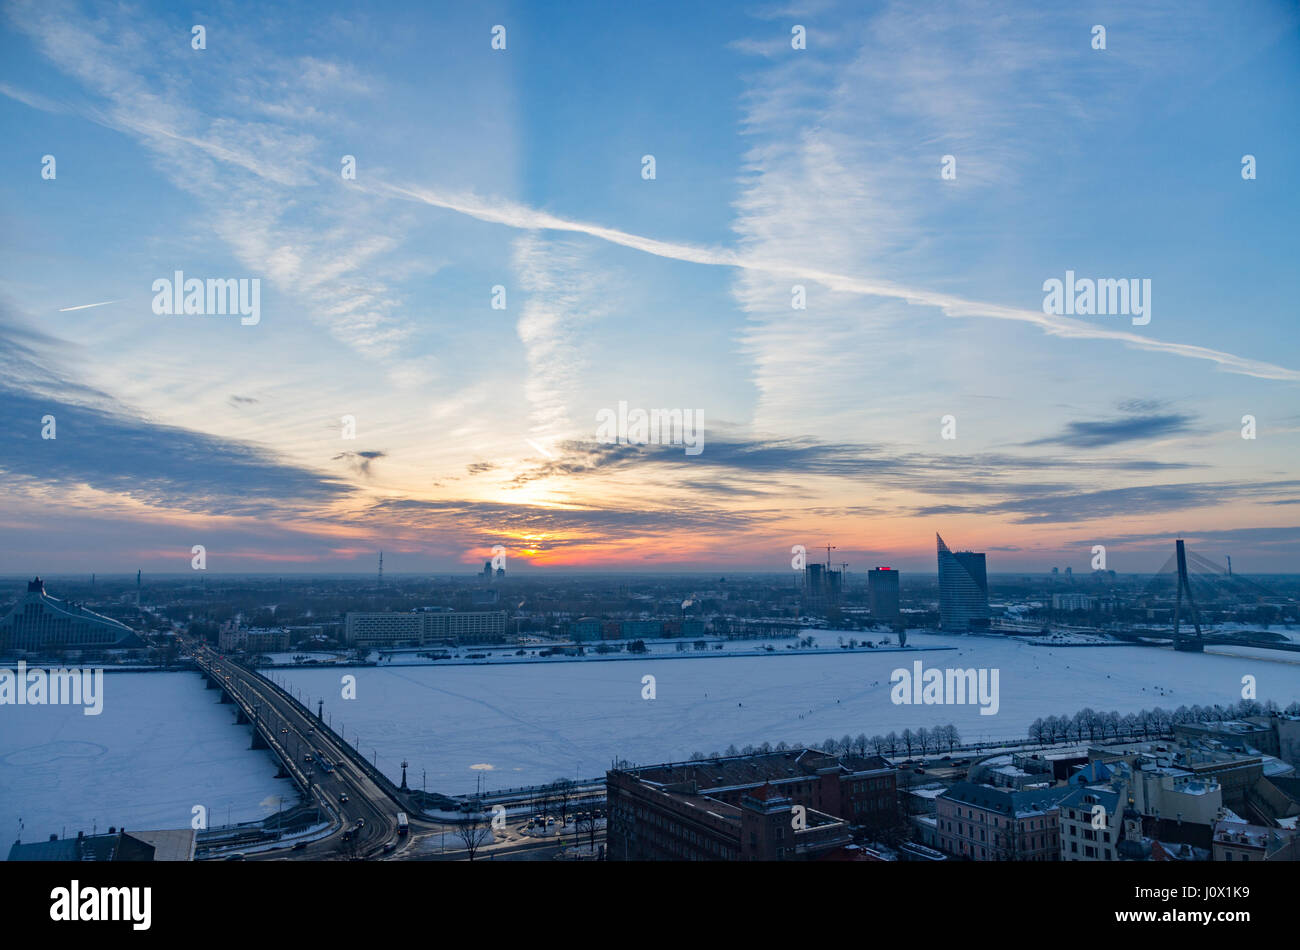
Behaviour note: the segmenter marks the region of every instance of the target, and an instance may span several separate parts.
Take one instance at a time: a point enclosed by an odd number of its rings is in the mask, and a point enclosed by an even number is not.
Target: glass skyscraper
[[[947,547],[941,536],[936,533],[940,595],[940,626],[942,630],[961,631],[989,627],[990,621],[985,554],[967,551],[954,553]]]

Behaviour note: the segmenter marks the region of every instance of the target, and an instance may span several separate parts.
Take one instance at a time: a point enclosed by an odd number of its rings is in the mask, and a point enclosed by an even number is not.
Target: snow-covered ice
[[[350,742],[359,734],[361,752],[397,781],[403,756],[409,761],[408,783],[451,795],[474,791],[481,776],[486,790],[534,784],[562,776],[587,778],[601,775],[615,757],[648,764],[765,742],[820,743],[828,738],[955,723],[964,740],[1024,738],[1033,719],[1087,708],[1124,713],[1162,706],[1229,704],[1240,701],[1244,674],[1256,676],[1259,700],[1273,699],[1284,706],[1300,697],[1300,655],[1259,651],[1260,657],[1190,654],[1138,646],[1052,648],[1005,638],[908,633],[908,646],[956,646],[946,651],[740,657],[515,665],[276,670],[273,674],[310,698],[311,709],[322,696],[335,729],[345,728]],[[978,706],[895,706],[890,699],[890,673],[919,659],[928,667],[987,667],[1000,669],[1000,711],[994,716],[980,716]],[[357,698],[341,700],[340,676],[357,676]],[[656,699],[642,699],[644,675],[655,676]]]
[[[205,689],[203,679],[195,673],[111,673],[104,675],[104,708],[100,716],[84,716],[80,706],[0,706],[0,861],[17,836],[20,818],[24,825],[22,841],[41,841],[51,833],[104,832],[110,826],[141,830],[191,828],[194,805],[207,806],[209,825],[262,818],[277,811],[281,794],[287,806],[298,798],[291,781],[274,779],[278,767],[269,752],[250,750],[251,726],[234,726],[234,706],[218,704],[219,691]]]

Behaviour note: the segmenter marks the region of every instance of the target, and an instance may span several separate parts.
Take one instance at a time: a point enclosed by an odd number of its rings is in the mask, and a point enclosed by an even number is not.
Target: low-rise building
[[[1251,824],[1243,820],[1234,817],[1219,820],[1214,824],[1212,851],[1214,861],[1256,862],[1268,860],[1297,860],[1297,855],[1292,847],[1295,831]]]
[[[457,611],[428,609],[406,612],[348,612],[345,623],[345,639],[351,645],[381,647],[403,645],[423,645],[435,642],[478,643],[503,642],[506,632],[506,613],[502,611]]]
[[[1067,786],[1055,786],[1043,789],[1015,791],[965,781],[956,783],[936,799],[936,817],[939,848],[952,855],[978,861],[1055,861],[1060,857],[1060,841],[1057,814],[1058,803],[1073,790]]]
[[[616,860],[685,858],[692,859],[776,860],[818,858],[851,842],[850,825],[868,826],[896,815],[896,771],[880,757],[835,756],[805,749],[613,770],[607,774],[610,856]]]
[[[237,619],[220,624],[217,646],[223,651],[244,651],[250,653],[270,653],[287,651],[290,646],[290,635],[288,630],[282,627],[276,628],[243,627]]]

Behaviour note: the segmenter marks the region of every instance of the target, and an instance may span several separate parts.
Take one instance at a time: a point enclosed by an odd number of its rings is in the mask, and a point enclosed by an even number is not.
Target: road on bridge
[[[385,845],[398,843],[396,813],[406,810],[374,782],[356,763],[357,752],[319,727],[313,714],[259,675],[231,661],[199,641],[186,643],[199,666],[243,699],[253,709],[270,736],[279,744],[282,758],[293,757],[300,770],[309,776],[312,793],[324,809],[339,815],[342,823],[330,834],[296,851],[289,846],[246,855],[249,860],[285,859],[323,860],[349,856],[372,857],[383,854]],[[351,842],[343,841],[346,831],[352,831]],[[327,759],[334,767],[327,771],[322,760]],[[364,820],[363,827],[357,827],[358,820]]]

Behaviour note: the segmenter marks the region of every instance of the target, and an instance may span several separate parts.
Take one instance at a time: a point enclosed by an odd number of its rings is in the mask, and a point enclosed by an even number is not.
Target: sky
[[[501,544],[510,570],[790,570],[792,545],[834,545],[851,572],[880,564],[933,573],[936,531],[954,548],[987,551],[990,571],[1089,570],[1097,544],[1117,572],[1159,569],[1177,538],[1241,573],[1300,571],[1299,189],[1300,13],[1293,3],[908,4],[273,4],[77,3],[43,0],[0,7],[0,573],[187,571],[200,544],[210,572],[372,572],[380,549],[390,572],[475,570]],[[1044,313],[1046,281],[1078,278],[1149,281],[1149,315]],[[257,321],[230,314],[157,313],[155,281],[184,278],[259,281]],[[677,409],[702,422],[700,448],[610,440],[597,418],[620,408]]]

